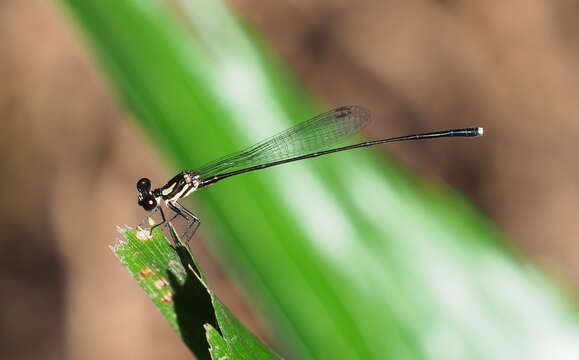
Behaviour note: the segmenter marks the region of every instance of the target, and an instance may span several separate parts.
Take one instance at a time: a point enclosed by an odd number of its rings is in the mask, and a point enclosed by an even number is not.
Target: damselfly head
[[[147,178],[141,178],[137,183],[136,185],[138,192],[143,194],[148,193],[150,193],[151,189],[151,181]]]
[[[137,182],[138,198],[138,204],[142,207],[147,211],[154,210],[158,205],[157,199],[155,197],[151,192],[151,184],[150,180],[146,178],[142,178]]]

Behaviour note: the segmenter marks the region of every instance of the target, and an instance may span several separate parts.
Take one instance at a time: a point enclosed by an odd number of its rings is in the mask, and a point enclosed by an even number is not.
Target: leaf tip
[[[146,228],[144,229],[140,227],[137,227],[136,236],[136,238],[142,241],[146,241],[150,240],[154,238],[154,236],[151,230]]]
[[[118,226],[117,227],[117,232],[118,232],[122,235],[123,235],[128,231],[133,229],[129,226],[125,224],[126,225]]]

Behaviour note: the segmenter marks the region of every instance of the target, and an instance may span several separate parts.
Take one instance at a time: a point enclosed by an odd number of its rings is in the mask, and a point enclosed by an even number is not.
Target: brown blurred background
[[[230,0],[232,7],[262,31],[273,47],[320,99],[332,105],[361,104],[371,108],[375,121],[368,136],[394,135],[448,127],[483,125],[487,135],[471,147],[457,147],[451,141],[440,144],[403,144],[390,151],[409,167],[438,183],[448,183],[467,194],[535,261],[579,286],[579,247],[575,244],[579,229],[579,170],[576,138],[579,133],[579,2],[567,0],[458,1],[444,0],[366,1],[294,0],[279,2],[259,0]],[[103,77],[90,60],[84,45],[55,1],[0,0],[0,194],[0,223],[3,233],[0,244],[0,359],[187,359],[192,357],[107,248],[117,239],[115,224],[136,224],[144,214],[136,204],[135,181],[145,174],[159,183],[172,174],[119,106]],[[199,241],[194,244],[213,286],[233,311],[261,335],[265,335],[235,287]]]

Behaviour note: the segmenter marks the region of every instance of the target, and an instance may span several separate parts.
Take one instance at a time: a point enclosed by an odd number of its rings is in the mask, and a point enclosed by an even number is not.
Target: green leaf
[[[235,358],[246,360],[259,360],[278,359],[278,356],[276,355],[243,326],[239,321],[221,302],[217,297],[212,294],[213,304],[214,304],[216,316],[220,325],[224,339],[228,345],[231,353],[235,354]]]
[[[171,226],[171,233],[175,246],[171,246],[168,241],[157,228],[151,235],[148,230],[136,230],[121,227],[120,232],[124,238],[112,247],[114,252],[129,272],[150,298],[196,356],[200,359],[210,359],[207,330],[208,325],[212,329],[218,328],[223,334],[227,350],[236,359],[260,359],[269,360],[278,358],[262,343],[241,324],[237,320],[207,286],[204,275],[186,245],[183,245]]]
[[[503,245],[504,240],[489,221],[455,192],[426,185],[389,160],[369,150],[336,155],[236,177],[194,195],[203,221],[202,231],[229,270],[241,281],[285,354],[297,359],[572,359],[579,350],[577,314],[558,289]],[[207,161],[240,149],[315,114],[313,102],[253,32],[251,37],[219,0],[180,1],[177,11],[163,1],[133,1],[61,0],[71,8],[118,93],[143,128],[178,169],[194,169]],[[478,146],[475,139],[461,146]]]
[[[212,360],[237,360],[231,352],[230,352],[226,342],[221,336],[211,325],[207,324],[205,327],[207,339],[210,346],[210,352]]]
[[[217,326],[217,321],[214,314],[211,299],[204,285],[194,277],[190,270],[185,267],[175,249],[171,247],[160,231],[155,231],[151,237],[147,231],[137,232],[128,228],[119,229],[126,241],[119,241],[113,248],[114,252],[129,272],[150,298],[192,351],[201,359],[209,358],[208,348],[204,334],[203,325],[207,323]]]

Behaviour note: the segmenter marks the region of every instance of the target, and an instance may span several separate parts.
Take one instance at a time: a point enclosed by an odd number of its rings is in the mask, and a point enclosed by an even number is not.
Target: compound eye
[[[156,200],[153,196],[149,195],[145,195],[142,199],[139,200],[139,205],[143,207],[146,211],[150,211],[156,208],[158,204]]]
[[[141,178],[137,183],[137,190],[141,193],[149,193],[151,189],[151,181],[147,178]]]

